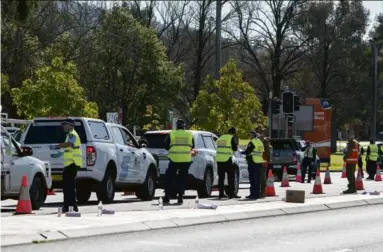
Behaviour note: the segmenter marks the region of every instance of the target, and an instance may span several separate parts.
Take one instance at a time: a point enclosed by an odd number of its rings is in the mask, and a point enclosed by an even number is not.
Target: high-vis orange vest
[[[358,160],[359,151],[358,144],[354,139],[353,141],[352,151],[350,155],[351,156],[346,157],[346,163],[349,164],[357,164]]]

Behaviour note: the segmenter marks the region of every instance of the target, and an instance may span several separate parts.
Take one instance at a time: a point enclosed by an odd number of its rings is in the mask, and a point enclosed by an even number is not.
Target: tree
[[[144,117],[147,123],[143,126],[143,130],[159,130],[164,127],[160,123],[160,116],[156,113],[153,111],[153,107],[152,105],[148,105],[146,106],[146,110],[144,116]]]
[[[231,126],[236,126],[239,138],[246,138],[251,130],[260,125],[266,126],[266,119],[263,115],[260,103],[254,93],[254,89],[247,83],[243,81],[242,73],[238,71],[235,61],[231,59],[220,71],[221,77],[219,81],[213,79],[209,76],[201,89],[191,110],[193,117],[197,120],[196,127],[202,129],[215,132],[224,133]]]
[[[84,96],[84,90],[77,82],[75,78],[76,72],[76,66],[71,62],[64,64],[62,58],[55,57],[52,61],[51,65],[42,67],[36,70],[33,77],[25,80],[20,88],[13,88],[11,91],[12,98],[17,108],[18,114],[24,116],[29,119],[39,116],[77,116],[98,117],[97,104],[93,102],[87,102]]]

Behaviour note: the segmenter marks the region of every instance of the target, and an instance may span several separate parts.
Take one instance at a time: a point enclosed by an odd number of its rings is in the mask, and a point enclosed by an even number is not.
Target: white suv
[[[120,125],[111,123],[106,123],[102,120],[96,119],[78,117],[74,118],[76,131],[80,137],[83,154],[83,166],[78,170],[77,177],[77,188],[76,192],[78,201],[85,202],[89,200],[92,191],[96,192],[98,200],[108,203],[113,201],[115,193],[118,189],[135,192],[136,196],[142,200],[151,200],[154,196],[158,174],[157,163],[153,156],[146,149],[139,145],[131,133],[124,127]],[[65,118],[37,118],[28,127],[22,137],[21,143],[33,149],[33,156],[43,160],[49,160],[52,167],[53,188],[62,188],[62,182],[63,160],[62,150],[50,150],[49,145],[64,142],[65,138],[65,133],[62,128],[61,123]]]
[[[216,147],[215,143],[218,138],[216,135],[210,132],[202,131],[198,131],[190,130],[193,136],[195,147],[198,151],[198,154],[192,158],[192,163],[189,172],[188,189],[197,190],[199,198],[210,197],[213,187],[217,187],[218,183],[217,165],[215,155],[216,157]],[[171,130],[162,130],[160,131],[148,131],[141,137],[147,141],[147,149],[158,157],[159,161],[160,174],[159,185],[160,189],[164,187],[164,179],[166,171],[167,170],[169,161],[167,157],[168,152],[165,148],[165,140]],[[242,177],[247,171],[247,164],[245,158],[237,150],[232,157],[235,168],[235,193],[238,193],[239,187],[239,183]],[[227,175],[224,183],[227,185]]]

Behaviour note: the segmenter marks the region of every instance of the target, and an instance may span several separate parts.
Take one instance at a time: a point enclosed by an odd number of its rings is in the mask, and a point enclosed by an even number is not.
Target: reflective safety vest
[[[216,161],[219,162],[225,162],[229,160],[232,157],[233,153],[231,143],[233,136],[229,134],[224,134],[226,135],[222,135],[216,142],[217,148],[216,157]]]
[[[263,158],[264,147],[263,142],[258,138],[254,138],[256,139],[252,139],[251,141],[255,147],[253,151],[251,153],[252,159],[254,163],[264,163],[265,161]]]
[[[172,162],[178,162],[176,163],[186,162],[190,162],[192,161],[191,150],[193,143],[193,138],[192,133],[189,132],[184,130],[174,130],[170,132],[170,147],[168,157]]]
[[[353,144],[352,148],[352,152],[351,152],[350,156],[346,157],[346,163],[351,164],[356,164],[358,162],[358,158],[359,152],[358,144],[354,139],[352,143]]]
[[[370,150],[370,154],[368,156],[368,160],[373,161],[377,161],[378,157],[378,148],[376,144],[370,144],[369,146]]]
[[[81,141],[79,136],[75,130],[73,130],[69,132],[66,138],[65,142],[68,142],[69,135],[74,135],[76,139],[74,146],[66,148],[65,147],[63,157],[64,159],[64,167],[65,167],[73,163],[80,167],[81,168],[83,164],[83,158],[81,146]]]
[[[310,146],[311,147],[306,148],[305,152],[304,153],[304,157],[312,158],[312,159],[314,158],[313,153],[314,148]]]

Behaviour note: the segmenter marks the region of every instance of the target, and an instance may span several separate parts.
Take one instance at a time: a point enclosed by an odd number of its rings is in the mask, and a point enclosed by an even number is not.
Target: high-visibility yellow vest
[[[304,153],[304,157],[313,158],[314,158],[313,153],[314,148],[310,146],[311,147],[306,148],[305,152]]]
[[[192,133],[184,130],[174,130],[170,132],[170,147],[168,155],[168,158],[173,162],[191,162],[192,159],[191,154],[191,150],[193,142],[193,138]]]
[[[76,140],[74,146],[66,148],[65,147],[63,157],[64,159],[64,165],[65,167],[73,163],[80,167],[82,167],[83,163],[83,159],[81,145],[81,141],[79,136],[75,130],[73,130],[69,132],[66,138],[65,142],[68,142],[69,135],[73,134],[75,136]]]
[[[233,136],[229,134],[224,134],[226,135],[222,135],[216,142],[217,148],[216,157],[216,161],[219,162],[225,162],[229,160],[232,157],[233,153],[231,144],[232,138]]]
[[[370,154],[368,156],[368,160],[373,161],[377,161],[378,157],[378,148],[376,144],[370,144],[369,146],[370,150]]]
[[[255,147],[253,151],[251,153],[252,159],[254,163],[263,163],[266,161],[263,158],[264,146],[262,141],[258,138],[254,139],[251,140],[251,141]]]

